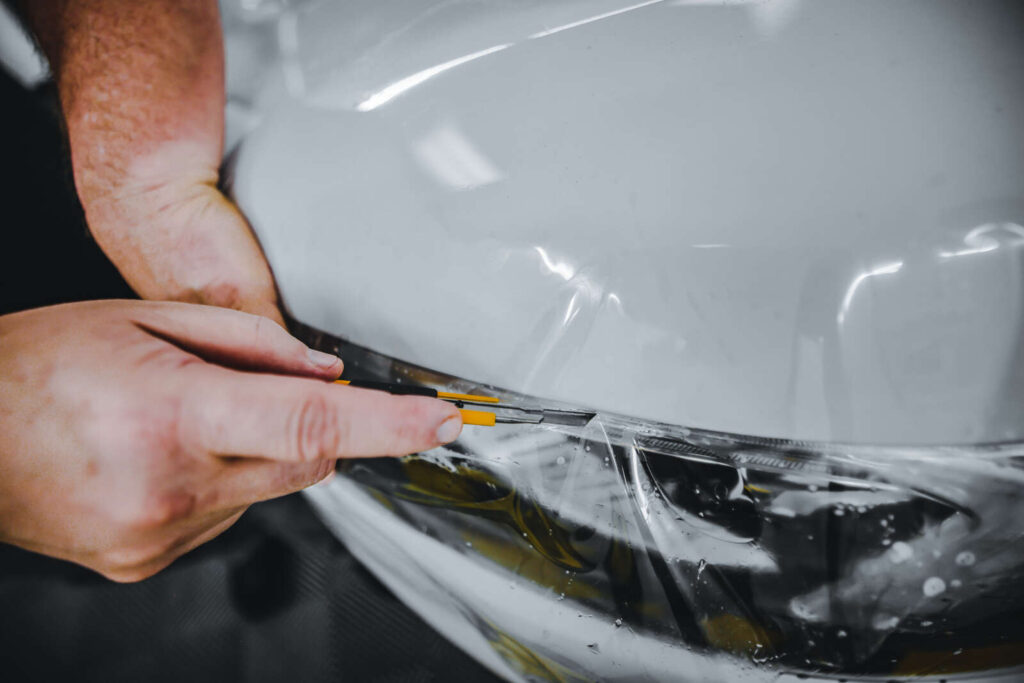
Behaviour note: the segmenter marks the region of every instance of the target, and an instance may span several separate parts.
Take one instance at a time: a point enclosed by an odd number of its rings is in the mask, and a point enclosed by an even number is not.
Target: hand
[[[462,426],[457,409],[437,399],[399,396],[331,384],[343,367],[338,358],[310,350],[264,317],[190,304],[110,301],[62,305],[0,317],[0,540],[82,564],[118,581],[135,581],[152,575],[189,550],[223,532],[254,502],[290,493],[331,476],[336,458],[408,454],[455,439]]]
[[[239,309],[280,321],[273,279],[257,243],[238,209],[216,189],[223,151],[225,98],[223,45],[217,1],[135,0],[23,2],[24,16],[50,61],[64,114],[76,186],[91,232],[131,286],[144,298],[193,302]]]
[[[216,170],[176,169],[172,155],[168,155],[167,180],[161,177],[119,181],[123,184],[98,197],[82,193],[90,228],[97,241],[135,291],[145,299],[183,301],[232,308],[267,317],[283,325],[271,272],[247,223],[235,205],[216,188]]]

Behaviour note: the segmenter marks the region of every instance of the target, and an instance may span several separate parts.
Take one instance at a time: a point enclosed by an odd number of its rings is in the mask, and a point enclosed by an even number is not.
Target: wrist
[[[126,209],[147,217],[194,195],[216,188],[219,178],[219,148],[212,152],[209,143],[204,141],[176,141],[148,145],[142,149],[126,149],[115,141],[96,140],[94,136],[83,133],[71,134],[72,164],[76,188],[91,223],[112,210],[121,213]]]

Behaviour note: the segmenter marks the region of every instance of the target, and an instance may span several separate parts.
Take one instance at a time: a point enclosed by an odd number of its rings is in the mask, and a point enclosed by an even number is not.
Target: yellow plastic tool
[[[445,392],[422,386],[357,379],[358,380],[336,380],[336,383],[348,385],[359,388],[379,390],[398,395],[416,395],[437,398],[455,403],[467,425],[494,426],[499,423],[504,424],[538,424],[543,423],[573,426],[585,426],[596,414],[592,412],[538,407],[528,407],[503,403],[496,397]],[[480,410],[465,409],[465,404],[480,405],[498,410],[501,414]]]
[[[495,426],[496,422],[496,415],[490,412],[466,409],[458,409],[462,416],[463,422],[466,425],[491,426]]]
[[[501,402],[499,398],[487,396],[462,394],[450,392],[437,391],[426,387],[416,387],[405,385],[364,382],[358,382],[354,383],[358,387],[385,390],[391,393],[427,396],[458,403],[467,402],[478,404],[496,404]],[[459,408],[464,425],[491,426],[496,425],[496,415],[492,412]],[[335,383],[347,385],[353,384],[348,380],[336,380]]]

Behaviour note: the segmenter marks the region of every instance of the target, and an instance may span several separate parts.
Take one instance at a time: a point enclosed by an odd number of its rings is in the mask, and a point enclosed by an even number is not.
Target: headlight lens
[[[703,431],[601,413],[586,427],[505,425],[467,429],[456,443],[408,458],[344,461],[336,485],[346,496],[314,491],[314,502],[337,531],[372,568],[400,562],[416,567],[402,579],[442,589],[454,608],[520,676],[544,680],[641,675],[656,679],[679,664],[652,662],[647,652],[678,653],[689,667],[729,661],[773,675],[781,671],[838,676],[914,676],[1000,670],[1012,680],[1024,660],[1024,444],[936,447],[897,447],[803,443]],[[342,356],[352,377],[389,382],[411,382],[462,393],[483,393],[536,404],[538,400],[409,365],[295,323],[292,330],[310,345]],[[380,527],[420,535],[429,553],[373,543],[344,527],[355,499],[375,508]],[[473,597],[484,575],[496,580],[488,598]],[[579,629],[566,628],[565,616],[576,616]]]

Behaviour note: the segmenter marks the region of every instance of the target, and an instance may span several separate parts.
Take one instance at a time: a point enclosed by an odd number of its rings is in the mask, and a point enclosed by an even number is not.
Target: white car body
[[[241,142],[232,159],[232,190],[264,248],[290,315],[304,323],[395,359],[487,387],[583,407],[613,416],[770,440],[879,447],[905,464],[885,474],[893,503],[933,471],[960,477],[924,489],[971,509],[991,489],[1005,503],[1019,484],[1014,452],[995,464],[971,460],[972,447],[1024,441],[1024,96],[1024,7],[1006,1],[760,0],[473,0],[424,2],[251,3],[229,10],[230,120]],[[352,478],[343,477],[312,496],[336,532],[395,592],[453,640],[507,679],[577,677],[607,680],[753,680],[820,668],[770,667],[754,646],[744,655],[690,651],[668,636],[651,636],[552,596],[551,583],[529,581],[394,516]],[[894,546],[917,557],[914,571],[884,547],[846,568],[827,590],[878,596],[867,576],[896,570],[929,600],[965,577],[942,574],[961,553],[983,553],[953,515]],[[690,530],[681,553],[758,573],[780,571],[776,555]],[[866,621],[886,634],[919,608],[903,594]],[[810,502],[789,490],[765,503],[777,518]],[[672,534],[644,512],[638,518],[662,553]],[[548,511],[566,503],[541,485],[530,494]],[[484,455],[502,446],[467,427],[466,438]],[[1021,568],[1016,556],[994,559],[990,571],[1003,577]],[[992,513],[987,533],[1010,532],[1014,517]],[[543,430],[518,438],[518,454],[547,439]],[[811,611],[822,596],[809,592],[789,609]],[[507,462],[506,475],[527,489],[530,476]],[[523,664],[524,649],[546,663],[535,671]],[[498,647],[482,623],[518,645]],[[601,443],[596,426],[578,438]],[[950,463],[935,455],[958,446]],[[880,473],[887,460],[865,456]]]

